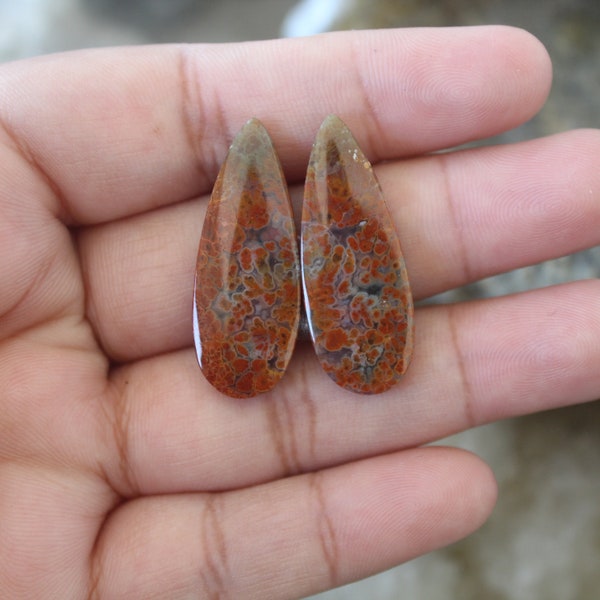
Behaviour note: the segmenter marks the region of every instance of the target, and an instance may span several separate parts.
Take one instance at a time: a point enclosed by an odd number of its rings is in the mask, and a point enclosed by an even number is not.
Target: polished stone
[[[198,361],[207,380],[221,392],[232,397],[251,397],[271,390],[283,375],[293,350],[297,333],[300,309],[299,272],[296,236],[291,206],[283,173],[267,131],[258,119],[252,119],[243,128],[233,142],[216,181],[205,218],[198,252],[194,304],[194,330]]]
[[[331,115],[325,119],[317,134],[309,162],[306,179],[301,232],[302,270],[306,313],[316,353],[324,370],[338,385],[354,392],[370,394],[386,391],[395,384],[407,369],[412,354],[413,340],[413,304],[405,266],[398,239],[380,187],[370,164],[347,127],[338,117]]]

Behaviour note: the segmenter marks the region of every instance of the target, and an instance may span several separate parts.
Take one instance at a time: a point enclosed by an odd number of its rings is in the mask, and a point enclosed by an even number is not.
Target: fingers
[[[415,297],[422,298],[487,276],[565,254],[600,243],[600,176],[595,159],[600,151],[600,134],[596,131],[579,131],[514,145],[478,149],[385,164],[378,169],[386,200],[401,240]],[[80,238],[81,258],[88,291],[88,313],[106,352],[115,359],[126,361],[184,347],[192,343],[191,318],[194,268],[205,203],[195,201],[85,231]]]
[[[73,468],[51,469],[41,465],[29,454],[26,459],[19,461],[2,460],[0,471],[0,512],[2,516],[0,542],[0,579],[3,598],[88,598],[88,576],[90,556],[96,534],[114,501],[105,484]]]
[[[596,366],[600,360],[600,281],[574,283],[512,296],[457,305],[429,307],[416,311],[416,344],[413,361],[404,379],[387,393],[370,398],[345,392],[324,375],[309,345],[298,348],[285,376],[271,394],[241,401],[228,398],[214,391],[198,371],[192,349],[143,361],[116,371],[113,380],[118,404],[112,409],[118,421],[110,429],[122,433],[117,447],[126,450],[124,475],[122,451],[102,465],[113,487],[126,496],[145,494],[232,489],[433,441],[467,428],[498,419],[596,399],[600,391],[600,374]]]
[[[460,328],[461,320],[468,318],[469,305],[459,305],[450,309],[450,327],[458,349],[457,368],[462,381],[464,404],[463,428],[483,423],[597,399],[600,392],[600,377],[593,373],[594,365],[600,356],[600,343],[598,339],[600,320],[596,314],[600,307],[600,303],[595,297],[600,290],[597,279],[533,292],[515,297],[523,301],[513,316],[500,301],[490,303],[485,315],[476,312],[469,317],[474,320],[473,328]]]
[[[407,261],[412,285],[419,299],[493,275],[588,248],[600,243],[600,174],[594,158],[600,150],[600,130],[570,132],[514,145],[497,146],[446,154],[383,166],[380,175],[388,203],[391,207]]]
[[[490,513],[495,500],[495,484],[488,468],[472,455],[452,449],[428,448],[379,457],[309,475],[300,476],[244,490],[216,495],[188,495],[147,498],[128,503],[114,513],[103,530],[94,559],[98,596],[114,598],[185,598],[189,597],[274,598],[296,598],[362,578],[459,539],[476,529]]]
[[[371,159],[391,158],[434,150],[490,135],[515,126],[531,117],[543,103],[550,84],[550,62],[540,43],[524,31],[502,27],[477,28],[396,30],[329,34],[313,38],[272,41],[242,45],[188,46],[99,50],[48,57],[4,66],[0,71],[1,90],[0,117],[6,143],[19,149],[33,176],[44,180],[54,197],[54,212],[67,220],[83,224],[110,220],[187,199],[208,191],[234,133],[251,115],[263,119],[271,132],[290,181],[302,177],[312,138],[322,118],[331,111],[345,117]]]

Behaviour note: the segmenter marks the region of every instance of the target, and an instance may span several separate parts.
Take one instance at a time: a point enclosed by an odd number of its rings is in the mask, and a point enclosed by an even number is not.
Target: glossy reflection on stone
[[[325,119],[317,135],[310,159],[306,178],[301,235],[302,270],[307,317],[317,355],[324,370],[339,385],[351,391],[368,394],[383,392],[395,384],[407,369],[412,354],[413,338],[413,304],[404,261],[396,234],[379,185],[371,166],[347,127],[338,117],[331,115]]]
[[[294,348],[300,312],[299,264],[295,228],[287,188],[281,167],[268,134],[259,120],[251,119],[234,140],[216,181],[205,219],[198,253],[194,302],[194,333],[198,360],[204,375],[215,388],[232,397],[249,397],[271,390],[283,375]]]

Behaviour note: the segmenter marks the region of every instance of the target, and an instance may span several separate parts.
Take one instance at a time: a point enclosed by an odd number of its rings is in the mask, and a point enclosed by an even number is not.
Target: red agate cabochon
[[[302,276],[306,314],[317,357],[326,373],[340,386],[357,393],[370,394],[384,392],[397,382],[409,365],[413,344],[413,304],[403,256],[383,195],[372,168],[345,124],[333,114],[324,120],[312,149],[306,178],[301,233]],[[194,301],[194,334],[199,364],[208,381],[218,390],[232,397],[250,397],[271,390],[283,375],[293,351],[300,318],[300,266],[292,211],[283,173],[267,131],[256,118],[247,123],[234,140],[218,176],[207,211],[198,252]]]
[[[412,354],[413,340],[413,302],[401,248],[379,184],[371,166],[347,127],[338,117],[331,115],[323,123],[317,135],[310,158],[305,187],[301,234],[302,276],[307,317],[317,355],[324,370],[338,385],[352,391],[367,394],[380,393],[394,385],[407,369]]]
[[[271,390],[283,375],[292,354],[297,333],[300,312],[299,265],[295,227],[285,179],[269,135],[259,120],[253,118],[242,129],[234,140],[216,181],[206,214],[197,259],[194,312],[194,331],[198,360],[204,375],[215,388],[231,397],[250,397]]]

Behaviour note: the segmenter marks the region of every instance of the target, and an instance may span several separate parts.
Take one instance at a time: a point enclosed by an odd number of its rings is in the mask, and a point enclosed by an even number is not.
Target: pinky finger
[[[474,456],[461,450],[434,447],[409,450],[241,490],[222,493],[148,497],[131,501],[113,513],[102,532],[94,559],[92,578],[94,592],[100,598],[298,598],[360,579],[462,538],[478,528],[491,512],[496,496],[496,484],[487,466]]]

